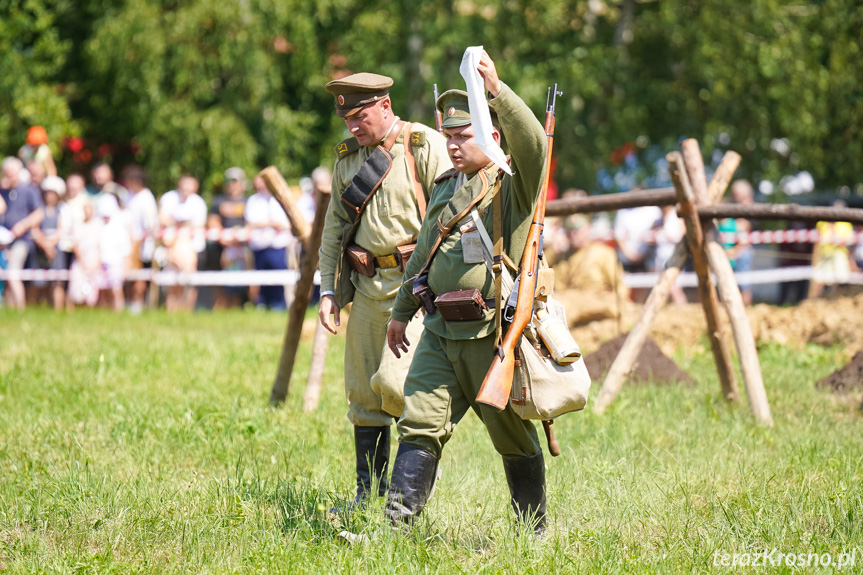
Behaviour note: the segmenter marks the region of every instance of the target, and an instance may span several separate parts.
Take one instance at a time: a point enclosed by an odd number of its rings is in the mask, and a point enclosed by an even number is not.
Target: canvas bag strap
[[[435,222],[438,229],[438,235],[430,251],[426,261],[415,277],[423,275],[430,266],[433,258],[437,250],[440,246],[445,238],[449,236],[454,226],[463,218],[484,198],[488,191],[488,179],[484,171],[481,170],[478,175],[482,179],[483,185],[483,191],[476,196],[463,210],[451,218],[446,224],[442,224],[439,220]],[[406,281],[412,281],[416,278],[411,278]]]
[[[496,340],[496,347],[500,346],[503,340],[502,335],[502,278],[503,264],[502,207],[501,196],[497,191],[500,187],[499,183],[496,191],[493,196],[492,204],[493,218],[493,239],[494,245],[493,264],[495,287],[495,318]]]

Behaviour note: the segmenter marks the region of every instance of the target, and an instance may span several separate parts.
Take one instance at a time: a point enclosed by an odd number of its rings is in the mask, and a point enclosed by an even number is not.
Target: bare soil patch
[[[816,383],[816,387],[829,390],[836,394],[843,395],[858,391],[863,390],[863,350],[854,355],[851,361],[844,367]]]
[[[665,355],[654,340],[648,338],[645,342],[627,381],[631,384],[670,384],[675,383],[694,384],[694,379],[688,374],[680,369],[674,361]],[[604,343],[595,351],[584,356],[585,365],[592,380],[601,382],[626,340],[627,334],[623,334]]]

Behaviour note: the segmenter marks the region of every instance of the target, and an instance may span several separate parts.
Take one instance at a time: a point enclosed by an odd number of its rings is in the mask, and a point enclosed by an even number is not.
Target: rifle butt
[[[477,402],[494,408],[500,411],[504,409],[508,403],[511,390],[514,371],[514,361],[513,352],[504,355],[503,359],[496,355],[479,391],[476,400]]]

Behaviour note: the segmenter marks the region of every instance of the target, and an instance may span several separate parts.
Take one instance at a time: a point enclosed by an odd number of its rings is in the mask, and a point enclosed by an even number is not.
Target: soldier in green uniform
[[[482,421],[502,459],[511,495],[511,503],[517,517],[541,533],[545,522],[545,476],[543,455],[534,424],[521,419],[508,404],[501,413],[475,400],[495,351],[494,280],[486,265],[469,257],[463,230],[469,231],[470,215],[460,218],[447,231],[447,224],[466,213],[474,203],[484,227],[491,233],[495,217],[493,206],[499,206],[505,254],[514,262],[520,262],[543,175],[547,142],[543,128],[526,104],[506,85],[499,80],[493,61],[484,52],[478,67],[488,93],[496,142],[503,135],[509,147],[512,177],[498,168],[476,144],[466,93],[455,90],[446,91],[437,101],[454,169],[438,178],[415,252],[406,270],[405,280],[426,272],[428,286],[437,297],[457,290],[478,289],[489,305],[477,320],[451,321],[442,317],[441,310],[425,315],[424,326],[405,384],[405,410],[397,425],[400,440],[385,510],[393,524],[408,523],[423,510],[432,487],[438,461],[457,424],[470,407]],[[409,281],[399,290],[387,334],[389,347],[397,357],[408,350],[412,340],[405,328],[422,303],[414,294],[413,283]]]
[[[333,171],[333,199],[329,205],[320,251],[321,291],[319,318],[324,327],[334,333],[340,324],[340,309],[353,302],[347,328],[344,364],[346,394],[349,407],[348,418],[354,426],[357,484],[357,492],[352,506],[363,503],[377,483],[380,496],[386,492],[391,423],[403,410],[403,383],[411,358],[398,359],[386,351],[386,328],[394,298],[400,285],[410,246],[416,242],[434,180],[451,167],[443,138],[434,130],[418,123],[405,123],[394,114],[389,94],[393,79],[376,74],[360,73],[327,83],[326,90],[334,95],[336,114],[344,119],[352,136],[336,146],[337,159]],[[421,321],[411,323],[411,333],[422,333]]]

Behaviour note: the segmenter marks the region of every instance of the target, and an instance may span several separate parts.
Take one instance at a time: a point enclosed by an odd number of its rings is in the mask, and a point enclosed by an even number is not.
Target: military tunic
[[[374,277],[368,277],[348,268],[350,279],[356,290],[348,324],[344,366],[346,394],[349,406],[348,418],[354,426],[388,426],[403,408],[403,383],[411,358],[395,359],[386,348],[386,328],[394,297],[401,283],[402,272],[395,268],[376,268]],[[405,153],[404,133],[400,133],[389,152],[393,155],[392,168],[380,187],[366,205],[353,241],[377,256],[393,254],[398,246],[415,242],[421,223],[413,180]],[[338,158],[333,171],[333,198],[328,208],[320,251],[321,292],[334,291],[342,236],[352,221],[340,197],[356,173],[373,151],[375,147],[360,147],[352,137],[337,147]],[[443,139],[436,131],[416,122],[411,129],[412,148],[420,181],[427,197],[435,179],[451,167]],[[422,327],[418,320],[410,327],[411,335],[418,340]]]
[[[425,316],[423,334],[415,353],[405,385],[405,410],[398,424],[400,441],[426,449],[439,458],[444,444],[470,406],[486,426],[496,450],[506,458],[529,457],[541,451],[534,424],[523,420],[508,406],[501,412],[477,403],[475,399],[493,356],[495,340],[494,309],[489,309],[481,320],[448,322],[438,313]],[[473,175],[456,191],[456,177],[442,177],[434,188],[425,223],[421,230],[416,250],[407,267],[405,279],[414,277],[425,262],[438,235],[437,219],[444,223],[460,212],[486,187],[493,189],[500,182],[504,249],[514,262],[520,262],[544,171],[547,140],[543,128],[523,101],[504,83],[499,95],[489,102],[499,118],[501,130],[510,148],[513,176],[506,176],[492,164]],[[428,270],[428,282],[435,294],[464,289],[480,289],[485,298],[494,298],[494,281],[485,264],[464,263],[459,230],[457,225],[439,247]],[[408,322],[420,306],[409,282],[400,288],[392,314],[393,319]],[[490,190],[478,206],[483,224],[491,235],[493,229],[492,194]]]

